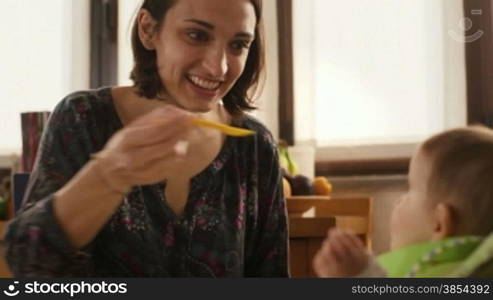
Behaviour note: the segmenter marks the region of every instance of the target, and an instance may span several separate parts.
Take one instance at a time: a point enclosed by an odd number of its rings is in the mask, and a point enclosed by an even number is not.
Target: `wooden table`
[[[312,217],[308,218],[298,217],[289,217],[289,249],[290,253],[289,254],[291,277],[315,277],[311,263],[316,252],[320,247],[326,235],[328,228],[336,226],[336,217]]]
[[[371,247],[371,199],[367,197],[355,198],[332,198],[328,196],[295,196],[286,198],[289,218],[289,240],[290,244],[289,251],[290,269],[292,277],[315,277],[312,267],[312,261],[315,254],[320,247],[322,242],[327,235],[328,229],[335,226],[351,230],[360,236],[369,248]]]

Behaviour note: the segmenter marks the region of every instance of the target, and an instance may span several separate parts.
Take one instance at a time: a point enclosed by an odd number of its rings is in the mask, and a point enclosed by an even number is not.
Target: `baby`
[[[330,230],[327,237],[314,258],[313,265],[316,274],[321,277],[449,277],[484,276],[493,278],[493,207],[493,131],[478,125],[449,131],[434,136],[422,143],[411,160],[409,172],[409,190],[399,201],[392,213],[390,229],[391,233],[391,251],[375,259],[368,253],[360,240],[353,234],[337,229]]]

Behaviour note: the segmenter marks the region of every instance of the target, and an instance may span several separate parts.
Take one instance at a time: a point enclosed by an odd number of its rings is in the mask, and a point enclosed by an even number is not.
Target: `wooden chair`
[[[326,235],[329,228],[335,226],[353,231],[363,240],[369,249],[371,249],[371,230],[372,200],[366,197],[356,198],[332,198],[328,196],[294,196],[286,198],[289,218],[290,263],[291,277],[315,277],[312,267],[312,261],[316,252],[320,247],[322,242]]]

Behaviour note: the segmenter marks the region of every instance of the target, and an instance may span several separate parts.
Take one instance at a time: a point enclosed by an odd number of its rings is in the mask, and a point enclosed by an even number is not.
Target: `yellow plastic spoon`
[[[215,129],[219,130],[225,134],[228,135],[232,136],[243,137],[253,135],[255,134],[255,131],[250,130],[236,127],[229,126],[222,123],[215,122],[203,119],[200,119],[196,118],[198,119],[193,119],[191,122],[192,124],[201,127],[206,127]]]

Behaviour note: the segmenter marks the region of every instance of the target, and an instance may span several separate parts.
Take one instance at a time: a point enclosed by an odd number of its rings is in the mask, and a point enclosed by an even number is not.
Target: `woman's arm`
[[[90,161],[65,185],[54,194],[53,207],[56,218],[70,242],[76,249],[80,249],[90,243],[119,206],[125,194],[130,187],[120,186],[121,192],[111,187],[107,178],[111,178],[111,172],[103,173],[103,169],[107,168],[101,160],[95,159]]]
[[[82,276],[91,270],[90,246],[83,251],[78,251],[64,230],[55,214],[54,205],[54,194],[67,183],[87,161],[91,152],[96,150],[88,131],[83,122],[76,122],[78,114],[76,104],[87,100],[83,98],[70,101],[68,96],[54,110],[46,127],[39,147],[37,159],[25,194],[23,206],[9,225],[6,232],[7,260],[15,276],[25,277],[30,276],[46,277],[61,276]],[[92,187],[91,192],[103,190],[100,183]]]
[[[40,146],[40,154],[25,197],[26,201],[21,211],[9,226],[6,237],[7,245],[7,259],[15,275],[20,276],[82,276],[81,269],[90,270],[90,244],[120,204],[124,193],[134,185],[156,182],[165,177],[166,162],[173,158],[175,153],[174,146],[187,125],[188,115],[173,108],[158,110],[144,117],[115,134],[95,159],[89,160],[90,154],[98,150],[92,142],[95,138],[84,126],[83,118],[77,115],[77,105],[64,101],[56,108],[51,117]],[[152,122],[157,119],[164,121]],[[87,251],[80,251],[83,247]]]

